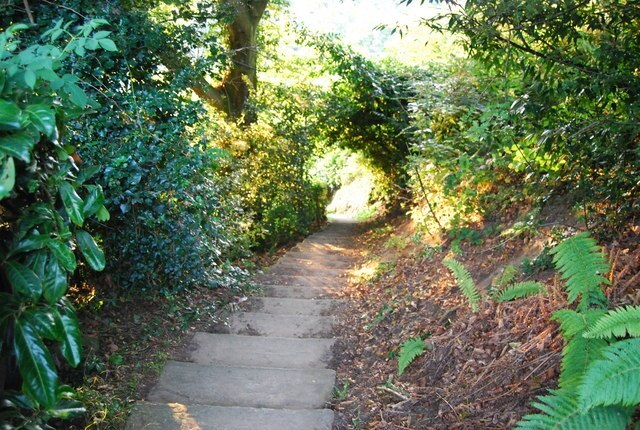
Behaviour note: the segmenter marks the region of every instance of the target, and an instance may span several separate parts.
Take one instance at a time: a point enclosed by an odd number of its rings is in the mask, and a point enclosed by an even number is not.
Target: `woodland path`
[[[331,297],[346,283],[345,272],[355,258],[349,255],[357,224],[349,220],[335,218],[324,231],[313,234],[288,252],[276,263],[254,279],[263,288],[264,296],[250,299],[246,311],[234,313],[225,329],[217,333],[196,333],[185,361],[169,361],[146,400],[136,404],[125,430],[332,430],[334,412],[326,407],[331,398],[335,382],[335,371],[330,369],[333,343],[332,327],[342,302]]]

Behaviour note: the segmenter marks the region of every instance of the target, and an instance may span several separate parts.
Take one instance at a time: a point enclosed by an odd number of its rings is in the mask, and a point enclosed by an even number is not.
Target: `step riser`
[[[262,409],[239,407],[221,407],[200,405],[164,404],[155,404],[145,402],[135,406],[125,430],[331,430],[334,417],[333,411],[327,409],[313,410],[288,410]]]
[[[268,337],[197,333],[192,342],[189,360],[197,364],[206,365],[245,367],[292,368],[298,369],[319,368],[327,368],[332,356],[332,349],[335,339],[299,339]]]
[[[336,315],[344,303],[333,300],[319,300],[297,299],[276,299],[268,298],[254,298],[250,299],[248,304],[245,308],[245,311],[271,314],[290,315],[306,315],[327,316]]]
[[[155,403],[171,403],[194,404],[217,406],[236,406],[241,405],[245,407],[287,409],[323,409],[331,397],[335,379],[335,371],[325,369],[284,369],[246,368],[203,366],[190,363],[168,362],[157,385],[150,394],[148,400]]]
[[[274,275],[267,274],[254,277],[254,282],[260,285],[272,285],[291,286],[328,287],[339,288],[343,286],[346,280],[345,278],[325,277],[299,276],[291,275]]]
[[[336,296],[337,289],[328,287],[280,286],[265,286],[263,290],[266,297],[279,298],[319,299],[330,299]]]
[[[219,332],[232,334],[252,336],[270,336],[290,338],[330,338],[332,335],[332,328],[335,322],[334,318],[326,316],[308,316],[286,315],[277,315],[247,312],[248,313],[236,313],[231,317],[229,326],[220,327]]]

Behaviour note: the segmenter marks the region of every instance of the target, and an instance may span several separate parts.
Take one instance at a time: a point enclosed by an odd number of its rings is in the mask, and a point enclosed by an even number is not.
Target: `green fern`
[[[602,358],[593,362],[589,367],[584,377],[579,390],[581,405],[586,411],[594,407],[615,405],[634,406],[640,403],[640,339],[629,339],[627,340],[619,341],[605,348],[602,352]]]
[[[600,284],[610,284],[609,280],[602,275],[609,272],[609,266],[602,253],[601,247],[597,245],[596,241],[590,237],[587,231],[565,240],[550,251],[554,256],[553,260],[556,267],[561,273],[561,278],[566,280],[566,285],[569,303],[573,303],[580,295],[579,309],[584,310],[595,304],[599,305],[606,303],[606,299],[600,288]]]
[[[598,338],[602,339],[616,337],[624,337],[628,335],[632,337],[640,337],[640,306],[629,306],[625,307],[621,307],[611,310],[605,315],[598,319],[588,331],[582,335],[587,338]]]
[[[607,342],[600,339],[587,339],[581,335],[598,320],[604,313],[604,311],[596,310],[590,310],[585,313],[580,313],[570,310],[560,310],[553,313],[552,320],[558,321],[564,338],[567,343],[562,352],[561,371],[558,383],[561,389],[575,390],[579,387],[590,364],[593,360],[601,357],[603,349],[607,346]]]
[[[408,340],[403,343],[400,349],[398,360],[398,376],[402,375],[408,366],[410,364],[427,349],[426,343],[419,337],[415,337]]]
[[[517,273],[517,268],[512,265],[508,265],[503,268],[502,272],[498,275],[492,280],[492,284],[500,289],[502,289],[515,280]]]
[[[627,408],[617,407],[596,407],[584,413],[573,394],[565,390],[551,391],[550,395],[540,397],[531,405],[544,413],[527,415],[515,426],[516,430],[604,430],[624,430],[631,420],[632,410]]]
[[[481,300],[480,294],[468,270],[459,262],[453,259],[446,259],[441,262],[453,272],[453,273],[463,294],[467,299],[473,312],[477,312],[479,308],[479,304]]]
[[[513,284],[499,292],[496,299],[500,303],[520,298],[530,297],[529,296],[546,292],[544,285],[535,281],[527,281]]]

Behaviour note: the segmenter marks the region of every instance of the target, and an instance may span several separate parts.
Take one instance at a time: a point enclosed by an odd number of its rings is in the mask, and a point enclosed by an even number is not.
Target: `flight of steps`
[[[345,253],[350,247],[355,225],[349,221],[333,222],[324,230],[311,236],[290,251],[263,274],[256,277],[255,281],[264,287],[265,297],[250,299],[246,311],[233,314],[228,325],[218,333],[196,333],[186,362],[171,361],[166,364],[158,382],[145,401],[136,405],[127,423],[126,430],[331,430],[334,412],[326,407],[331,398],[335,382],[335,371],[328,368],[332,357],[332,325],[341,306],[340,301],[331,298],[346,281],[343,275],[354,259]]]

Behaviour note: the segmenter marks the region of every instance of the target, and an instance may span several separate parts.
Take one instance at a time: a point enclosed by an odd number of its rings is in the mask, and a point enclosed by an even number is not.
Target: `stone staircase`
[[[323,231],[312,235],[289,252],[263,274],[256,277],[255,281],[263,286],[265,297],[251,298],[245,311],[233,314],[228,324],[218,333],[196,333],[188,353],[188,361],[171,361],[167,363],[157,384],[146,399],[135,406],[126,426],[127,430],[331,430],[334,416],[327,405],[331,398],[335,382],[335,371],[329,369],[333,348],[332,328],[342,303],[332,297],[345,281],[344,274],[354,259],[347,255],[356,226],[348,221],[334,221]]]

